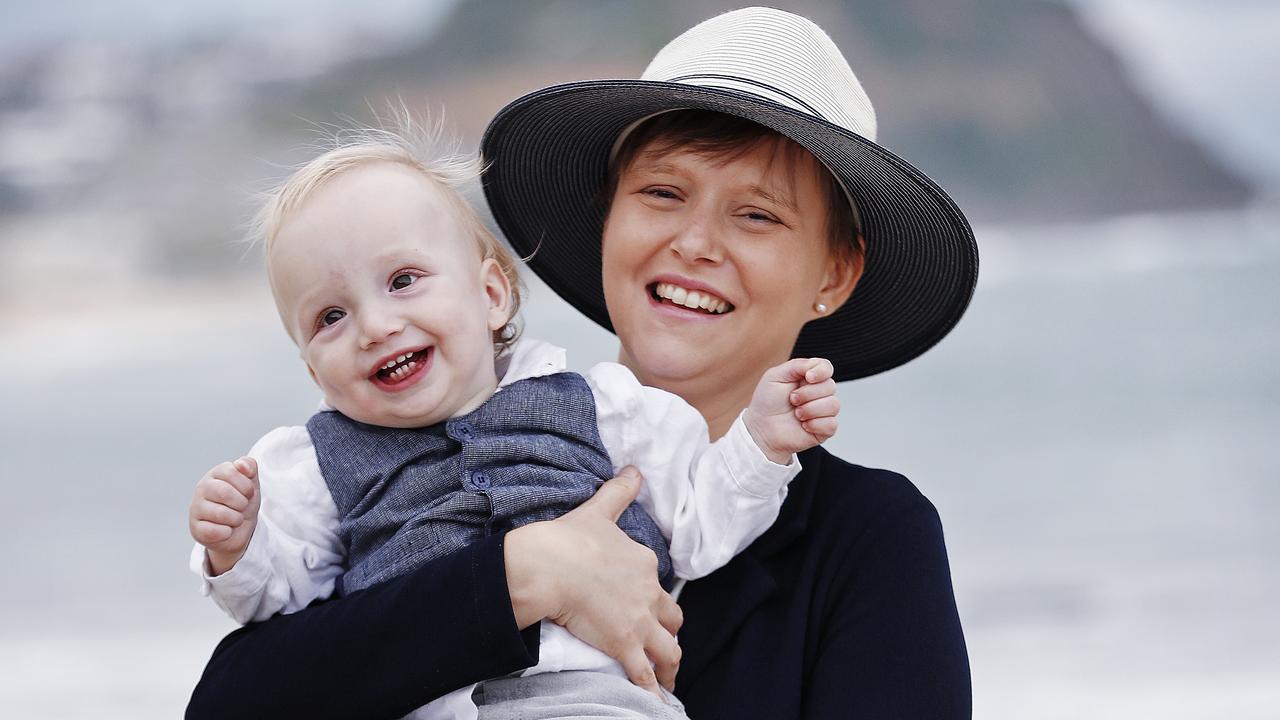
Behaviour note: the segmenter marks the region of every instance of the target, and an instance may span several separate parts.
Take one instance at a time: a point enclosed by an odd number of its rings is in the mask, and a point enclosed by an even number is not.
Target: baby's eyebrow
[[[393,247],[384,249],[373,256],[374,261],[378,263],[389,263],[403,261],[421,261],[425,259],[427,255],[422,249],[412,244],[409,244],[402,247]]]

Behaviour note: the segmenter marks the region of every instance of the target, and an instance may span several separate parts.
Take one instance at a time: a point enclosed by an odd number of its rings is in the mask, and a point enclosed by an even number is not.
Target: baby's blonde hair
[[[264,194],[260,208],[253,221],[247,239],[252,244],[261,243],[268,256],[283,224],[326,182],[351,169],[375,163],[394,163],[408,167],[420,173],[437,187],[475,241],[483,260],[494,259],[510,285],[510,313],[503,327],[493,332],[494,354],[500,354],[518,339],[521,330],[517,321],[522,295],[517,260],[485,225],[475,210],[462,195],[462,187],[479,178],[483,168],[478,157],[459,153],[455,143],[444,143],[443,123],[419,122],[402,107],[394,111],[388,127],[345,129],[335,133],[325,144],[328,149],[299,168],[280,185]]]

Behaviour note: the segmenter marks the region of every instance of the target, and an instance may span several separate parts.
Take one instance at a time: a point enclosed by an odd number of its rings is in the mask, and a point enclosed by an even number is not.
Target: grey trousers
[[[538,674],[525,677],[507,677],[490,680],[479,684],[473,695],[478,711],[478,720],[552,720],[564,718],[583,720],[627,718],[632,719],[688,720],[682,704],[667,692],[667,703],[625,679],[607,673],[587,671],[565,671]]]

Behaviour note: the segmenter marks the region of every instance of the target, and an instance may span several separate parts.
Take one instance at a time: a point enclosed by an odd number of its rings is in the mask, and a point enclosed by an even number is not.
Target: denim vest
[[[322,474],[341,517],[337,533],[347,549],[347,571],[338,579],[336,593],[341,596],[405,573],[487,535],[560,516],[591,497],[603,481],[613,476],[612,464],[598,433],[594,397],[585,379],[574,372],[523,379],[505,386],[473,412],[424,428],[403,429],[366,425],[334,411],[317,412],[307,423]],[[664,586],[671,580],[671,563],[666,544],[655,522],[634,502],[617,522],[625,534],[655,551]]]

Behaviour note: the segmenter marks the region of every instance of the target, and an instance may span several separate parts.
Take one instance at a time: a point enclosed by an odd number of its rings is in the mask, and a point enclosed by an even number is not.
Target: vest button
[[[485,472],[474,472],[471,477],[472,482],[475,487],[482,490],[490,487],[492,483],[490,478]]]
[[[475,435],[473,427],[467,421],[460,421],[452,425],[452,434],[455,439],[462,441],[468,441],[474,439]]]

